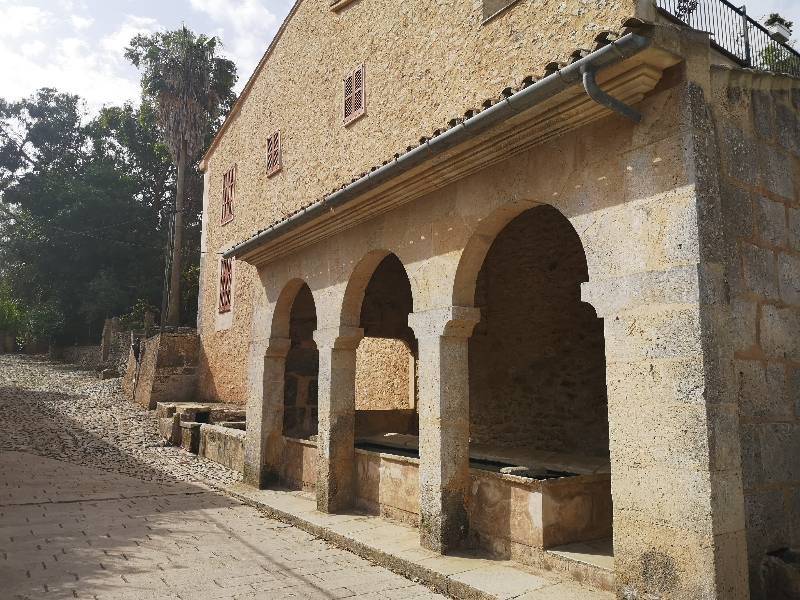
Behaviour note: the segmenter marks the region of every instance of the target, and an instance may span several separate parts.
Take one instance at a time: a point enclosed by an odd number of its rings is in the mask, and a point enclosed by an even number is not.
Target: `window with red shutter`
[[[347,125],[365,114],[365,65],[361,65],[353,71],[347,74],[344,79],[343,123]]]
[[[233,263],[231,258],[223,259],[220,264],[220,278],[219,301],[219,313],[225,313],[231,310],[233,268]]]
[[[223,201],[221,219],[221,224],[225,224],[229,222],[233,219],[234,215],[235,188],[236,170],[236,166],[234,165],[229,171],[224,174],[223,179]]]
[[[266,174],[268,178],[281,170],[282,164],[282,156],[280,131],[276,131],[268,137],[266,147],[266,157],[267,169]]]

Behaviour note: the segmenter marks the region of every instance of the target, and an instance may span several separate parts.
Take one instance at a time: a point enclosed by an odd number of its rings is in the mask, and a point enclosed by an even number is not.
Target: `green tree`
[[[176,325],[180,323],[182,260],[187,171],[206,146],[208,133],[220,116],[228,112],[234,100],[233,86],[236,81],[236,67],[231,61],[217,56],[219,39],[196,34],[185,27],[178,30],[137,36],[131,40],[126,56],[142,73],[143,96],[152,102],[164,139],[177,171],[174,213],[174,228],[171,260],[167,324]]]
[[[139,297],[156,304],[160,295],[167,226],[165,216],[174,188],[171,163],[165,149],[159,152],[158,131],[147,110],[128,107],[106,109],[97,118],[89,119],[79,97],[42,89],[31,97],[17,102],[0,101],[0,263],[0,280],[7,288],[12,299],[27,312],[34,310],[33,324],[46,324],[55,328],[47,333],[63,343],[97,338],[104,318],[127,310]],[[59,318],[42,318],[58,313]]]

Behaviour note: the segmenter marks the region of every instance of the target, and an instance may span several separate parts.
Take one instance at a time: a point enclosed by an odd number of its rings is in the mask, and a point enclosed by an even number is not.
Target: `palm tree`
[[[166,325],[180,325],[180,287],[185,195],[187,170],[206,146],[209,129],[225,110],[230,108],[234,99],[233,86],[237,80],[235,64],[229,60],[216,56],[220,42],[218,38],[195,34],[184,26],[175,31],[158,32],[150,35],[138,35],[132,39],[124,56],[142,70],[142,94],[154,104],[160,126],[177,172],[171,259],[168,288],[165,293],[168,302]]]

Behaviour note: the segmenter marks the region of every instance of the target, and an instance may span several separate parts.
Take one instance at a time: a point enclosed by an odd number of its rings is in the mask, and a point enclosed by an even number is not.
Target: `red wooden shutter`
[[[232,258],[222,259],[220,265],[220,280],[219,303],[219,313],[225,313],[231,311],[232,281]]]
[[[233,219],[234,215],[235,188],[236,170],[236,165],[223,175],[223,199],[221,220],[221,224],[225,224],[229,222]]]
[[[268,137],[266,149],[267,171],[267,175],[268,177],[278,172],[281,168],[282,164],[280,131],[277,131]]]
[[[365,113],[365,70],[364,65],[361,65],[344,78],[344,94],[343,119],[345,125],[353,121]]]

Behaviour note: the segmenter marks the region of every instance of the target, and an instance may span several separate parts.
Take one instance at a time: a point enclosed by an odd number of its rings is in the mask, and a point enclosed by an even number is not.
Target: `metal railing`
[[[787,44],[773,38],[766,28],[748,16],[745,7],[737,7],[725,0],[656,0],[657,7],[671,18],[694,29],[708,32],[715,47],[744,66],[752,68],[789,74],[800,78],[800,52]]]

